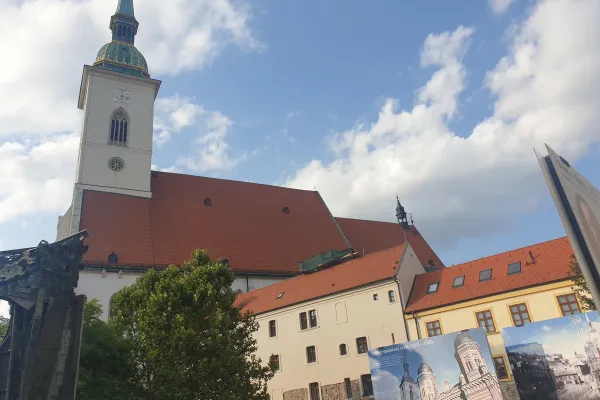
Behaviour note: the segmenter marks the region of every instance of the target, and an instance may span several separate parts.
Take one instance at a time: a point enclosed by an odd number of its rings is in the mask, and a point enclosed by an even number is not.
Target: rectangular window
[[[315,346],[308,346],[307,348],[306,346],[306,351],[307,363],[315,363],[316,361],[316,350]]]
[[[270,320],[269,323],[269,337],[276,337],[277,335],[276,325],[276,321],[274,320]]]
[[[389,292],[388,290],[388,299],[390,303],[396,302],[396,298],[394,290],[390,290]]]
[[[563,316],[572,315],[581,313],[581,311],[577,300],[574,294],[568,294],[566,295],[556,296]]]
[[[273,369],[273,371],[279,371],[280,369],[280,364],[279,355],[271,355],[270,358],[270,362]]]
[[[373,294],[373,300],[376,301],[378,300],[378,294]]]
[[[436,321],[431,321],[426,323],[426,325],[429,338],[430,337],[441,335],[442,335],[441,325],[439,320],[434,320]]]
[[[427,292],[428,294],[437,292],[438,288],[438,282],[434,282],[434,283],[429,284]]]
[[[509,377],[508,372],[506,366],[505,360],[503,356],[494,356],[493,359],[496,372],[499,379],[508,379]]]
[[[301,330],[305,330],[308,329],[308,325],[307,314],[306,312],[303,312],[299,314],[300,322],[300,328]]]
[[[488,269],[480,271],[480,275],[479,280],[481,282],[489,280],[492,278],[492,271],[491,269]]]
[[[520,304],[509,306],[514,325],[517,326],[522,326],[527,323],[531,323],[527,308],[527,307],[524,303],[520,303]]]
[[[508,275],[510,275],[517,274],[521,272],[521,264],[520,262],[516,262],[508,265]]]
[[[361,375],[361,380],[363,392],[363,396],[372,396],[374,395],[372,382],[370,373],[365,375]]]
[[[477,312],[476,315],[478,326],[483,328],[485,329],[487,333],[494,332],[496,332],[496,330],[493,318],[491,312],[491,310],[484,310],[486,311]]]
[[[368,346],[366,337],[360,337],[356,339],[357,350],[358,354],[362,354],[367,353],[368,349]]]
[[[310,400],[320,400],[320,395],[319,384],[316,382],[309,384],[310,398]]]
[[[454,278],[452,287],[454,288],[458,287],[462,287],[464,284],[464,280],[465,276],[464,275],[462,276],[458,276]]]
[[[352,399],[353,397],[351,382],[350,378],[345,378],[344,381],[346,394],[346,398],[348,399]]]
[[[347,355],[347,348],[346,344],[340,344],[339,346],[339,350],[340,356],[344,356]]]
[[[309,313],[309,317],[310,327],[313,328],[317,326],[317,317],[316,310],[310,310]]]

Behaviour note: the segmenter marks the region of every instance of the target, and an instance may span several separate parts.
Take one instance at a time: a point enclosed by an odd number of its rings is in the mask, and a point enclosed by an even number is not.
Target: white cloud
[[[0,41],[0,52],[8,61],[0,65],[0,136],[25,133],[38,134],[78,130],[81,115],[76,107],[83,64],[91,64],[102,45],[110,41],[109,20],[116,8],[117,0],[33,0],[24,2],[0,1],[0,37],[11,39]],[[230,44],[249,50],[259,50],[263,47],[253,36],[249,26],[251,14],[246,2],[223,0],[216,1],[208,0],[136,1],[136,17],[141,22],[135,45],[147,58],[151,75],[173,74],[201,68],[210,63]]]
[[[78,134],[52,136],[43,141],[37,141],[29,140],[20,142],[12,141],[0,143],[0,224],[15,218],[42,211],[51,212],[64,212],[71,199],[73,182],[75,174],[77,151],[79,143]]]
[[[154,142],[159,148],[172,139],[173,134],[179,133],[181,130],[192,125],[196,122],[198,116],[205,113],[203,106],[193,103],[193,99],[185,97],[181,97],[178,93],[170,97],[158,98],[155,103],[154,132]]]
[[[508,221],[535,207],[540,198],[548,195],[532,150],[547,142],[568,159],[577,160],[585,154],[586,148],[600,139],[596,132],[600,122],[597,105],[600,101],[600,50],[595,41],[600,35],[600,3],[596,0],[549,0],[535,5],[525,20],[513,28],[512,41],[507,53],[487,75],[485,85],[496,99],[493,112],[466,134],[457,135],[448,124],[457,111],[459,97],[465,88],[466,69],[461,60],[472,31],[461,27],[454,32],[428,36],[421,57],[422,65],[439,65],[438,69],[419,91],[413,109],[399,110],[395,99],[387,99],[373,124],[361,123],[328,139],[334,158],[331,162],[311,161],[286,182],[287,186],[309,189],[316,186],[336,215],[343,216],[392,220],[394,197],[398,193],[428,237],[443,248],[450,248],[460,237],[475,237],[504,229]]]
[[[248,154],[244,154],[236,158],[229,156],[229,146],[226,140],[226,136],[233,123],[229,118],[219,112],[214,111],[212,112],[205,112],[204,124],[205,130],[196,138],[192,155],[180,158],[177,162],[178,165],[182,165],[195,172],[203,172],[229,169],[245,159]]]
[[[506,12],[512,3],[516,1],[517,0],[489,0],[489,4],[495,14],[500,15]]]
[[[400,398],[400,382],[399,378],[387,371],[379,369],[375,369],[373,372],[372,379],[376,395],[378,400],[395,400]]]

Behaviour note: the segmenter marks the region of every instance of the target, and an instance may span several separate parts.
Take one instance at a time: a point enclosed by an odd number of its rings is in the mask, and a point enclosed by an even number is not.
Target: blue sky
[[[414,216],[415,222],[447,265],[562,236],[564,231],[548,193],[532,149],[548,142],[596,186],[600,186],[598,116],[600,73],[600,53],[589,39],[599,35],[600,8],[595,0],[481,1],[462,7],[448,1],[277,0],[233,1],[187,0],[166,3],[158,0],[134,0],[140,27],[135,44],[146,57],[153,77],[163,81],[156,108],[154,168],[239,180],[319,190],[335,215],[393,221],[396,194]],[[15,38],[0,44],[1,54],[12,54],[10,64],[0,67],[0,101],[9,106],[0,112],[0,249],[29,246],[54,237],[57,216],[68,208],[74,173],[81,115],[75,104],[82,66],[93,62],[97,50],[111,38],[107,26],[117,0],[31,0],[0,0],[0,33]]]
[[[418,369],[422,361],[428,363],[437,379],[439,393],[444,391],[444,381],[449,380],[451,387],[458,383],[460,369],[454,356],[454,341],[459,332],[418,340],[371,350],[369,352],[369,359],[376,395],[383,395],[382,399],[387,399],[386,395],[391,395],[390,399],[396,399],[397,389],[404,373],[403,369],[404,357],[408,358],[409,370],[412,378],[416,381],[418,377]],[[483,329],[478,328],[467,331],[470,337],[481,346],[484,359],[490,370],[494,374],[493,362],[491,357],[486,335]],[[404,347],[411,347],[405,352]]]

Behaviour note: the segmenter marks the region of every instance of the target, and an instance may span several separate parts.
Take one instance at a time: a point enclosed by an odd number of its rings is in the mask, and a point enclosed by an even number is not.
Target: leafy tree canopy
[[[590,294],[589,288],[587,283],[582,273],[579,265],[574,255],[571,255],[570,268],[570,277],[574,283],[574,291],[584,311],[590,311],[596,309],[594,302]]]
[[[77,394],[77,399],[88,400],[137,400],[143,398],[141,386],[135,383],[135,367],[131,355],[131,343],[118,334],[115,328],[110,326],[100,319],[102,312],[101,306],[95,298],[85,304],[83,320],[84,320],[80,358]]]
[[[251,335],[259,328],[253,316],[248,313],[243,314],[234,305],[236,295],[231,288],[235,278],[231,270],[220,262],[211,260],[206,252],[197,250],[192,255],[192,259],[180,267],[172,266],[165,270],[147,272],[132,285],[120,291],[114,298],[111,323],[124,335],[131,339],[134,361],[138,365],[137,378],[147,389],[148,399],[193,400],[197,399],[226,400],[268,400],[267,382],[273,375],[272,368],[262,365],[261,360],[255,355],[256,342]]]

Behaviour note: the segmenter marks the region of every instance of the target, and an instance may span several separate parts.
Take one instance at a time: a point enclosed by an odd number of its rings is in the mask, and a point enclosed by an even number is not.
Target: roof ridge
[[[274,188],[285,189],[304,192],[313,193],[317,191],[313,190],[292,188],[290,187],[271,184],[260,183],[254,182],[237,180],[231,179],[217,178],[200,175],[196,175],[180,173],[175,172],[161,171],[152,170],[151,172],[159,174],[177,175],[180,176],[196,178],[201,178],[205,179],[221,181],[238,183],[242,183],[261,186],[265,186]]]

